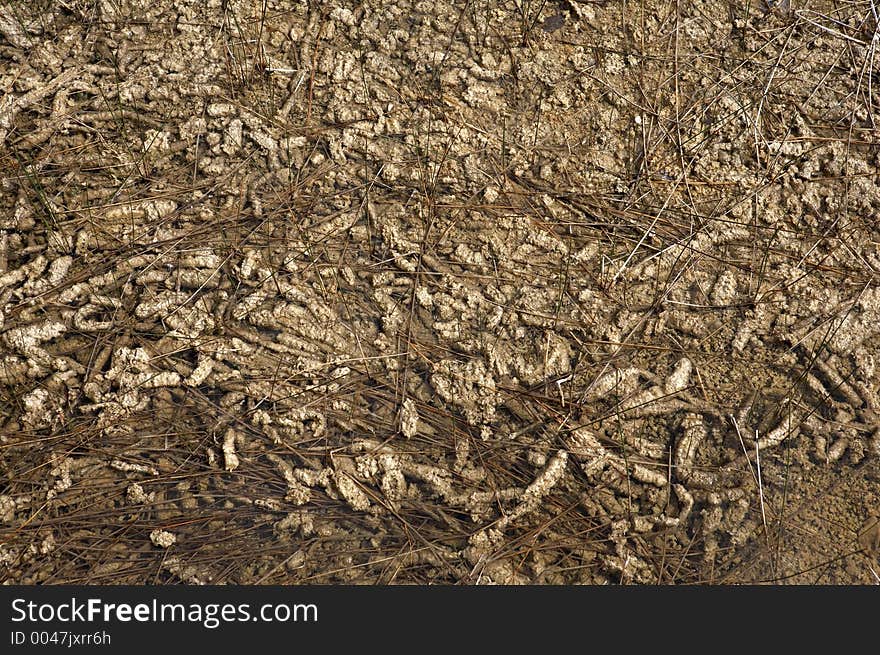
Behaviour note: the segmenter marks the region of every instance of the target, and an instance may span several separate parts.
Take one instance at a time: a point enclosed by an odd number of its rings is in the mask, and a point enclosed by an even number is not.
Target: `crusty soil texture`
[[[880,31],[872,2],[431,0],[289,2],[278,0],[4,0],[0,21],[0,580],[18,583],[726,584],[745,583],[879,583],[880,200],[878,130]]]

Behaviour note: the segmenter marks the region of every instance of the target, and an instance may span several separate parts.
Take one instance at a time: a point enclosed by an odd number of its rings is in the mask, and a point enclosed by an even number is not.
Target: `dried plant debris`
[[[0,581],[17,583],[244,584],[271,583],[876,583],[877,521],[880,443],[880,259],[877,120],[871,98],[876,20],[869,2],[794,7],[649,0],[636,8],[615,3],[410,2],[318,3],[170,0],[152,2],[3,3],[0,23]]]

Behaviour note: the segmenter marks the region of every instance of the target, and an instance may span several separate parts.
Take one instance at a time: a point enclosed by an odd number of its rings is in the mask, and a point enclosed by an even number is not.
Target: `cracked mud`
[[[641,2],[306,2],[72,0],[0,4],[0,580],[18,583],[432,583],[455,584],[878,583],[880,285],[876,21],[869,3],[804,2],[800,8],[698,0]]]

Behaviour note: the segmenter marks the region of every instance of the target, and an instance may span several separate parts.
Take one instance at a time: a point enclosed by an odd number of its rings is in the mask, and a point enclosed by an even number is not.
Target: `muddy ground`
[[[872,2],[662,0],[583,2],[469,0],[285,2],[278,0],[77,0],[3,1],[0,19],[0,580],[16,583],[300,583],[585,584],[878,583],[880,488],[880,242],[878,16]]]

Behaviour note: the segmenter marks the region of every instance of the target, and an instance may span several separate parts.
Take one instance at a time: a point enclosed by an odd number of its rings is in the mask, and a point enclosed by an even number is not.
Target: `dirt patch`
[[[875,49],[879,25],[870,3],[647,2],[418,2],[304,3],[164,0],[155,2],[4,3],[0,9],[0,166],[0,578],[18,583],[715,583],[758,582],[877,583],[878,408],[880,313]]]

